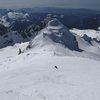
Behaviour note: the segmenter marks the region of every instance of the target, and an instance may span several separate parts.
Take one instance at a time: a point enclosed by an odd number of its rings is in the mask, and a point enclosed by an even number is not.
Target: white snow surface
[[[18,49],[21,48],[21,50],[25,50],[25,49],[28,44],[29,43],[23,43],[21,44],[16,44],[15,46],[11,47],[10,46],[3,49],[0,49],[0,100],[100,100],[100,88],[99,90],[100,84],[100,61],[89,59],[74,56],[66,56],[54,55],[54,51],[44,51],[41,49],[33,49],[26,51],[20,55],[18,55]],[[55,64],[58,68],[59,69],[55,69]]]

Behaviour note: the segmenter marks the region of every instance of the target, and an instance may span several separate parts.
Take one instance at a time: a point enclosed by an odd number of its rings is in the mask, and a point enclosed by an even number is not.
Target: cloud
[[[54,6],[60,7],[75,8],[81,8],[79,7],[84,8],[95,8],[100,9],[99,4],[100,6],[100,0],[5,0],[7,1],[3,0],[0,0],[0,7],[3,8],[16,8],[31,7],[37,7],[41,6],[45,7],[46,6],[47,7],[52,6],[56,7]]]

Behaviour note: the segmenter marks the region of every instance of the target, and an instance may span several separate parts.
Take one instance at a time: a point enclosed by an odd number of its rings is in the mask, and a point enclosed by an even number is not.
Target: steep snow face
[[[47,27],[38,33],[40,34],[36,36],[36,38],[31,41],[31,46],[35,46],[33,45],[37,46],[42,45],[42,46],[46,44],[47,46],[49,41],[49,44],[54,44],[52,45],[57,44],[62,45],[62,46],[71,50],[81,51],[78,46],[78,44],[76,40],[76,37],[70,32],[69,32],[67,28],[56,19],[54,19],[49,22],[48,23]]]

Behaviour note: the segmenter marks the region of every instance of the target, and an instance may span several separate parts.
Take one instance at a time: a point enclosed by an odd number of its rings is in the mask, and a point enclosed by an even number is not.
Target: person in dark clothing
[[[18,55],[20,55],[22,52],[20,48],[19,47],[19,51]]]
[[[54,68],[58,69],[57,65],[56,67],[55,65]]]
[[[31,49],[31,45],[29,44],[26,48],[26,50]]]

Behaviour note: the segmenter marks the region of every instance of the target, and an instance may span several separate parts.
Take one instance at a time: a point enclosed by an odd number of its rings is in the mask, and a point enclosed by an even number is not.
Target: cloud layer
[[[55,7],[59,7],[74,8],[87,8],[100,9],[100,0],[0,0],[0,7],[3,8],[16,8],[31,7],[37,7],[41,6],[46,7],[44,6],[48,7],[52,6]]]

